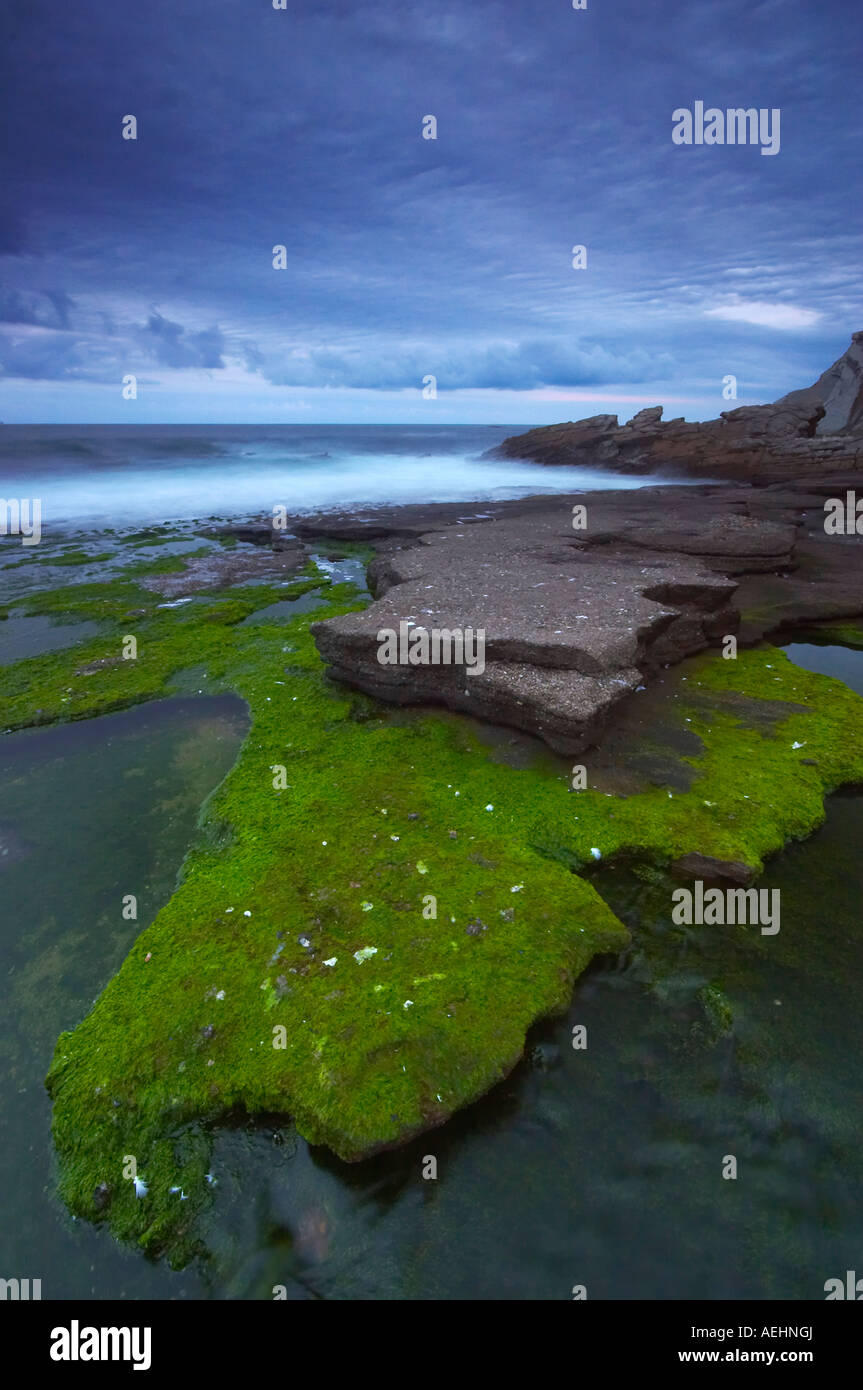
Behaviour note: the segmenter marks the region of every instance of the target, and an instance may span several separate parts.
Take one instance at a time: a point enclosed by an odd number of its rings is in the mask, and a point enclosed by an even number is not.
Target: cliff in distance
[[[545,464],[599,467],[632,474],[673,473],[710,479],[730,479],[766,484],[833,472],[863,470],[863,332],[856,332],[847,351],[811,386],[788,394],[772,404],[742,407],[722,412],[717,420],[687,423],[682,417],[663,422],[663,406],[646,407],[621,426],[616,415],[605,415],[534,429],[507,439],[487,456],[526,459]]]

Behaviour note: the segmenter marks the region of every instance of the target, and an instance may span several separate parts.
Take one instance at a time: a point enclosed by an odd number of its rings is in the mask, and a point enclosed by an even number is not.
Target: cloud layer
[[[44,17],[22,5],[8,22],[6,99],[16,127],[2,169],[6,208],[0,215],[0,390],[3,418],[38,418],[49,382],[99,413],[126,372],[149,377],[147,409],[155,420],[195,377],[201,400],[271,415],[294,388],[320,392],[332,419],[358,408],[387,419],[385,394],[418,388],[431,373],[441,393],[576,391],[650,383],[669,397],[699,397],[727,372],[737,374],[743,399],[766,399],[814,379],[862,324],[858,74],[843,0],[725,0],[667,0],[658,45],[655,8],[634,0],[575,11],[566,5],[514,6],[507,0],[447,0],[428,8],[403,0],[323,0],[277,12],[266,4],[155,1],[135,8],[82,0]],[[767,161],[749,147],[680,147],[671,143],[672,111],[694,103],[782,108],[782,152]],[[499,418],[499,406],[476,397],[464,418]],[[121,138],[127,114],[138,119],[138,140]],[[435,116],[437,140],[422,139],[424,117]],[[586,246],[586,268],[573,268],[575,246]],[[284,269],[273,268],[273,247],[285,246]]]

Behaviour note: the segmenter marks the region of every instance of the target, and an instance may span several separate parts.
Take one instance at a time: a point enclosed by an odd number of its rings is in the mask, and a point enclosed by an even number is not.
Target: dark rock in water
[[[97,1210],[103,1211],[109,1205],[111,1196],[111,1190],[108,1184],[103,1181],[95,1189],[93,1193],[93,1203]]]
[[[224,538],[271,548],[279,548],[285,539],[290,539],[283,530],[274,528],[271,524],[252,524],[248,525],[238,524],[206,529],[199,534],[216,539]]]
[[[546,1071],[560,1064],[561,1054],[559,1046],[552,1043],[539,1043],[530,1050],[529,1057],[530,1064],[537,1070]]]
[[[680,879],[693,880],[701,880],[708,883],[724,884],[731,883],[744,886],[753,882],[758,872],[756,868],[736,861],[723,861],[695,852],[682,857],[674,862],[671,867],[672,873]]]
[[[656,473],[672,471],[711,479],[726,478],[767,482],[844,468],[863,471],[863,333],[855,333],[847,351],[810,387],[790,393],[773,404],[740,407],[720,413],[720,418],[703,422],[662,421],[663,407],[658,405],[640,411],[622,427],[615,416],[604,415],[535,429],[507,438],[486,457],[522,458],[545,464],[602,467],[627,473]]]

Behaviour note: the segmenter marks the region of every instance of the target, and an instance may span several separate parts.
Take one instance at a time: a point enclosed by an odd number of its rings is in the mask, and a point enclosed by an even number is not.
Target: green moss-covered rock
[[[350,1160],[433,1126],[485,1091],[517,1062],[532,1021],[566,1007],[574,980],[597,951],[621,948],[629,936],[590,886],[529,846],[529,788],[452,720],[422,719],[399,725],[352,720],[353,700],[327,683],[303,619],[285,627],[233,629],[233,683],[251,704],[254,723],[237,766],[206,809],[203,842],[188,859],[183,882],[78,1030],[60,1039],[50,1077],[64,1196],[76,1213],[101,1215],[93,1195],[103,1182],[112,1186],[111,1219],[117,1231],[160,1246],[183,1217],[169,1186],[202,1194],[200,1174],[177,1159],[173,1137],[188,1124],[236,1109],[291,1113],[303,1135]],[[133,1155],[150,1188],[145,1199],[119,1180],[125,1155]]]
[[[800,641],[813,641],[818,643],[840,645],[856,649],[863,649],[863,629],[858,622],[826,622],[814,624],[809,628],[800,628],[795,633],[795,640]]]
[[[713,982],[702,987],[698,994],[699,1001],[703,1009],[707,1035],[712,1041],[729,1036],[733,1027],[733,1009],[727,996],[719,984]]]
[[[764,859],[789,841],[809,835],[824,819],[824,796],[844,783],[863,782],[863,700],[841,682],[798,668],[778,649],[767,647],[740,652],[735,661],[707,653],[681,665],[668,693],[666,713],[688,739],[694,736],[701,748],[678,759],[694,773],[683,791],[659,784],[637,795],[610,798],[594,789],[577,794],[573,815],[577,846],[572,867],[583,870],[591,864],[585,841],[605,859],[622,853],[664,864],[693,853],[748,866],[756,873],[762,871]],[[572,854],[573,839],[548,843],[549,852]]]

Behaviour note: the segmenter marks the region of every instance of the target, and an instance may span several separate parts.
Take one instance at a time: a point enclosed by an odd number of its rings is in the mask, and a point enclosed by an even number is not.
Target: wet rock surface
[[[696,852],[678,858],[671,866],[672,873],[678,878],[684,881],[699,879],[708,884],[730,884],[745,886],[753,882],[757,875],[752,866],[735,861],[724,861]]]
[[[303,546],[295,543],[270,547],[260,540],[254,540],[255,550],[214,550],[206,555],[190,557],[182,571],[145,576],[141,581],[143,587],[168,599],[175,599],[195,594],[202,590],[216,590],[253,581],[271,580],[275,582],[293,575],[308,559]],[[255,536],[268,534],[264,527],[254,528]],[[243,534],[240,539],[249,540],[249,535]]]
[[[596,742],[615,707],[663,668],[734,635],[743,644],[803,621],[855,616],[863,611],[863,537],[825,534],[824,498],[840,494],[848,478],[793,479],[788,487],[665,487],[526,499],[470,509],[435,506],[383,510],[349,518],[305,519],[305,535],[331,535],[362,526],[375,537],[376,557],[368,570],[375,601],[363,611],[312,625],[315,642],[333,677],[395,703],[437,703],[536,734],[558,752],[575,753]],[[381,664],[379,632],[398,631],[403,623],[408,630],[484,631],[484,664]]]

